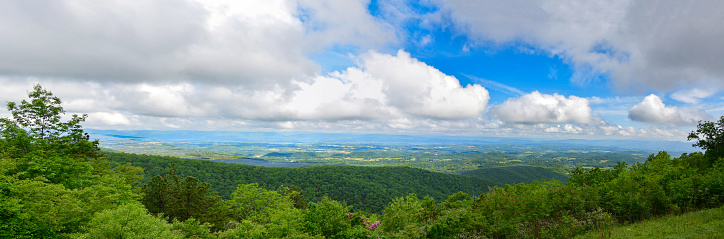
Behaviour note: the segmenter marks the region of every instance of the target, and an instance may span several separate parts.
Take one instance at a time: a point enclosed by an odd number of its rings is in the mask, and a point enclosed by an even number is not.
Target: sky
[[[724,1],[643,1],[623,0],[601,1],[548,0],[497,1],[491,0],[354,1],[340,0],[246,0],[242,1],[202,0],[162,0],[136,1],[54,0],[22,1],[0,0],[0,102],[19,102],[36,83],[60,97],[68,114],[88,114],[85,128],[129,130],[305,131],[320,132],[467,135],[515,137],[590,139],[651,139],[684,140],[700,120],[714,121],[724,113]],[[0,117],[11,116],[5,108],[0,108]]]

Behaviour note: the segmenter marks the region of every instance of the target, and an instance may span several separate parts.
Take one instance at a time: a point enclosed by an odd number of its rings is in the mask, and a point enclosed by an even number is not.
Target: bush
[[[184,238],[182,233],[173,230],[173,226],[163,219],[150,215],[142,205],[136,203],[119,206],[117,209],[107,210],[97,213],[85,228],[86,233],[76,234],[74,238],[130,238],[128,239],[139,238],[155,239],[162,238]]]
[[[350,212],[351,206],[346,206],[343,202],[339,202],[332,200],[327,197],[323,197],[321,201],[309,203],[307,210],[304,217],[305,219],[305,228],[308,233],[312,235],[320,235],[326,238],[336,238],[335,236],[351,228],[351,220],[345,217],[348,212]]]

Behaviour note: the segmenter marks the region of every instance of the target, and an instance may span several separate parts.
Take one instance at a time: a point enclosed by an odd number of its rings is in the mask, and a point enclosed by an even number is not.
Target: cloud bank
[[[698,120],[711,118],[705,111],[664,105],[658,97],[639,103],[640,96],[565,96],[557,94],[525,93],[500,79],[468,76],[472,83],[461,83],[454,75],[465,73],[441,70],[425,59],[425,53],[436,52],[435,45],[450,40],[472,54],[513,47],[525,52],[561,59],[575,70],[571,80],[580,85],[603,76],[617,91],[675,91],[670,98],[700,107],[717,108],[718,104],[700,104],[724,87],[724,29],[719,26],[724,17],[718,10],[724,7],[721,1],[666,1],[655,6],[630,0],[617,0],[604,3],[579,1],[564,2],[551,0],[495,1],[434,0],[429,12],[417,13],[413,4],[402,1],[378,2],[375,11],[368,1],[286,0],[164,0],[139,3],[133,1],[43,0],[39,1],[0,1],[0,102],[21,100],[34,83],[40,83],[63,99],[68,113],[89,113],[88,126],[103,128],[156,129],[163,128],[206,129],[334,130],[370,132],[403,131],[508,135],[591,135],[669,137],[682,133],[675,126],[690,126]],[[667,128],[637,129],[604,121],[596,114],[606,110],[639,122],[662,124]],[[488,109],[491,89],[516,96]],[[319,56],[327,54],[347,61],[331,67]],[[8,112],[0,110],[0,117],[8,117]],[[406,29],[412,23],[419,31]]]
[[[234,119],[271,121],[336,120],[359,120],[412,118],[454,120],[478,117],[486,108],[489,98],[488,91],[480,85],[469,85],[462,87],[457,79],[411,57],[409,53],[401,50],[395,56],[371,51],[358,57],[359,65],[340,72],[333,72],[327,75],[292,80],[287,86],[278,85],[270,89],[251,89],[246,86],[203,85],[187,83],[103,83],[68,83],[64,81],[48,82],[46,88],[85,89],[80,91],[60,91],[60,96],[67,96],[65,105],[70,112],[109,111],[92,113],[102,119],[97,122],[107,122],[111,125],[127,125],[131,122],[125,117],[111,118],[123,111],[136,115],[155,117],[224,117]],[[33,85],[27,81],[24,85]]]
[[[108,82],[164,82],[191,81],[215,84],[240,84],[267,89],[277,84],[286,84],[300,75],[315,76],[321,67],[308,58],[309,54],[334,45],[366,46],[371,47],[397,41],[397,37],[389,26],[367,14],[367,6],[362,2],[313,1],[258,0],[238,1],[176,1],[172,0],[152,1],[143,4],[127,1],[104,1],[64,0],[66,1],[0,2],[0,29],[4,29],[0,42],[0,72],[4,75],[67,78]]]

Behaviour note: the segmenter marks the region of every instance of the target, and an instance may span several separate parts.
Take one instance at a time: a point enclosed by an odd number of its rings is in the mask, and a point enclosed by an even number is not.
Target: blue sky
[[[204,1],[96,2],[65,0],[42,2],[8,1],[0,4],[0,79],[0,101],[20,101],[33,84],[41,84],[63,99],[67,112],[88,114],[87,128],[108,129],[282,131],[467,135],[554,138],[631,138],[683,140],[700,120],[715,120],[724,114],[724,31],[721,1],[663,1],[654,3],[620,0],[606,2],[541,0],[537,1],[490,1],[437,0],[353,1],[293,0]],[[0,108],[0,117],[9,117],[9,112]]]

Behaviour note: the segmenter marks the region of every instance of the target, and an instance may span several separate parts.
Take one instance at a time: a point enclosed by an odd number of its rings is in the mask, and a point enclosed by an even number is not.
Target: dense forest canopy
[[[388,202],[397,197],[405,196],[411,193],[430,196],[438,200],[444,200],[449,195],[462,191],[472,195],[477,195],[486,191],[489,187],[502,185],[492,181],[473,177],[432,172],[425,170],[407,167],[371,167],[349,166],[322,166],[295,168],[274,168],[215,162],[213,161],[117,153],[108,152],[107,156],[112,165],[119,165],[128,163],[145,169],[146,177],[142,180],[146,182],[155,176],[163,176],[165,169],[170,168],[173,162],[178,172],[186,175],[193,176],[211,184],[211,189],[218,192],[222,198],[229,199],[239,184],[257,183],[261,187],[272,191],[283,186],[297,186],[303,189],[303,193],[309,195],[311,201],[317,201],[325,196],[338,201],[344,201],[353,207],[355,211],[381,212]]]
[[[667,214],[676,214],[707,208],[721,207],[724,202],[724,161],[722,157],[724,116],[715,122],[702,122],[690,136],[704,152],[672,157],[665,151],[650,155],[645,162],[631,164],[621,162],[611,169],[574,169],[566,185],[558,181],[511,184],[487,187],[486,181],[468,177],[433,173],[409,168],[377,168],[365,174],[353,167],[329,167],[305,168],[294,171],[140,155],[106,154],[114,160],[109,161],[94,141],[85,136],[80,125],[86,117],[75,115],[63,122],[64,111],[59,98],[37,84],[28,95],[30,100],[6,104],[13,116],[0,121],[0,238],[567,238],[593,231],[605,231],[614,225],[640,221]],[[428,195],[390,193],[383,197],[366,199],[370,203],[350,206],[347,202],[332,199],[375,190],[401,190],[442,181],[438,178],[446,178],[445,185],[425,185],[434,190],[423,192]],[[367,184],[374,177],[388,177],[396,182],[387,185]],[[226,197],[221,197],[211,184],[229,184],[219,188]],[[445,192],[442,188],[456,188],[463,192]],[[244,175],[242,182],[233,178],[234,173]],[[321,190],[323,184],[336,190]],[[324,195],[339,191],[342,195]],[[354,210],[358,206],[371,211]],[[226,169],[232,173],[218,174]],[[368,209],[364,205],[379,205]]]

